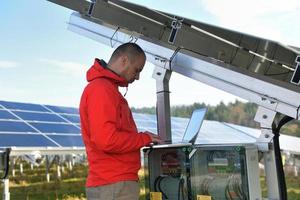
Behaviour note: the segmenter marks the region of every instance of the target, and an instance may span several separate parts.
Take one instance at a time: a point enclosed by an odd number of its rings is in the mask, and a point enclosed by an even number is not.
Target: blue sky
[[[82,90],[86,84],[85,77],[85,72],[93,62],[95,56],[107,60],[112,52],[111,48],[67,30],[67,22],[72,11],[65,8],[43,0],[28,0],[10,1],[0,2],[0,88],[1,100],[37,103],[70,106],[78,106]],[[300,0],[246,0],[242,1],[236,0],[193,0],[188,1],[170,0],[159,1],[141,0],[131,0],[130,2],[136,3],[159,10],[175,14],[246,33],[270,39],[294,46],[300,46],[300,28],[299,24],[300,14]],[[227,103],[236,99],[236,97],[200,83],[173,73],[170,84],[171,96],[171,105],[190,104],[194,102],[203,102],[208,104],[215,105],[221,101]],[[154,106],[156,101],[155,88],[155,80],[151,78],[153,65],[147,63],[140,80],[129,87],[127,98],[131,106],[139,107],[146,106]]]

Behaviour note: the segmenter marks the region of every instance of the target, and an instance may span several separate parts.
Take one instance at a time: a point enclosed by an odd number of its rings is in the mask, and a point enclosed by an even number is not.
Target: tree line
[[[206,107],[208,110],[206,117],[207,120],[212,120],[222,122],[226,122],[253,128],[260,128],[259,123],[254,121],[254,117],[257,109],[257,105],[253,103],[245,103],[237,100],[234,102],[228,103],[227,105],[222,102],[215,106],[206,105],[205,103],[194,103],[191,105],[181,105],[171,106],[171,116],[178,117],[182,117],[189,118],[194,110],[200,108]],[[300,137],[300,121],[293,120],[281,128],[281,132],[288,135]],[[156,107],[150,107],[136,108],[132,107],[132,112],[138,113],[151,114],[156,114]],[[283,116],[279,115],[275,117],[275,121],[277,121]]]

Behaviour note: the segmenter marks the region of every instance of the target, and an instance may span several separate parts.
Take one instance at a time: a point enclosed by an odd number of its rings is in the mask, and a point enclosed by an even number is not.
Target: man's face
[[[135,82],[134,81],[139,79],[140,73],[142,70],[144,66],[145,62],[145,57],[142,55],[136,57],[131,60],[127,57],[128,58],[124,68],[125,68],[123,76],[127,81],[129,83]]]

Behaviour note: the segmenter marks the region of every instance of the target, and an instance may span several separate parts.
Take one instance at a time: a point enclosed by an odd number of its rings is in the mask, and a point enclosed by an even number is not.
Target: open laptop
[[[194,110],[187,126],[181,142],[177,143],[170,143],[166,142],[163,144],[157,144],[151,145],[151,148],[165,148],[174,147],[189,146],[194,144],[196,140],[201,127],[205,117],[206,111],[207,113],[207,108],[200,108],[202,109],[198,109]]]

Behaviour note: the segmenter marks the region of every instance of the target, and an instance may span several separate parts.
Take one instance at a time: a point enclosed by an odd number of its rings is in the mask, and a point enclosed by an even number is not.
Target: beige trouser
[[[134,181],[124,181],[116,183],[102,186],[94,187],[87,187],[86,190],[87,200],[138,200],[140,191],[138,182]]]

